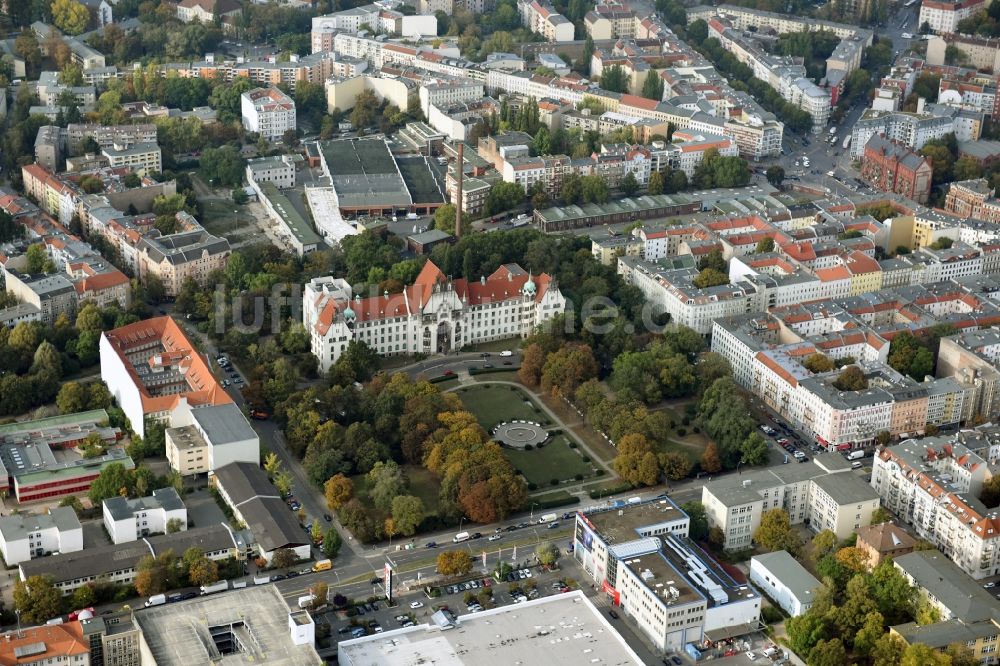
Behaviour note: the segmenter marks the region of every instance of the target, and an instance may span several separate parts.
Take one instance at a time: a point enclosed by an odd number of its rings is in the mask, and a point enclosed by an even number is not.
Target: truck
[[[419,215],[411,212],[412,213],[407,213],[406,218],[408,220],[415,220],[419,219]]]
[[[470,539],[470,532],[460,532],[453,537],[453,543],[457,543],[466,541]]]
[[[854,450],[847,454],[847,460],[857,460],[863,458],[865,454],[864,450],[858,449],[859,450]]]
[[[200,586],[200,594],[205,595],[228,590],[229,588],[229,584],[227,580],[223,580],[212,584]]]
[[[166,604],[167,602],[167,598],[165,594],[159,594],[151,596],[144,604],[146,608]]]
[[[831,136],[835,136],[837,132],[837,128],[838,127],[834,126],[829,129],[829,135]]]
[[[270,582],[270,578],[267,574],[262,576],[254,576],[253,581],[255,585],[261,585],[266,584]]]
[[[542,524],[554,522],[558,519],[558,513],[549,513],[540,517],[537,524]]]
[[[310,608],[315,600],[315,596],[311,593],[309,594],[298,598],[298,608],[302,609]]]
[[[312,567],[312,572],[318,572],[330,570],[332,567],[332,563],[330,559],[324,559],[316,562]]]

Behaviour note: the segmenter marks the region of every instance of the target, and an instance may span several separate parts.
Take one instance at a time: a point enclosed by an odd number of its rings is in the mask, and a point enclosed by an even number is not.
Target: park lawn
[[[475,416],[485,430],[489,431],[500,422],[523,420],[540,423],[543,427],[551,427],[545,414],[531,401],[527,394],[518,388],[505,385],[482,385],[460,390],[457,392],[465,407]]]
[[[420,498],[423,502],[427,514],[432,514],[437,512],[439,502],[440,484],[437,478],[429,471],[421,466],[413,465],[402,465],[409,482],[409,488],[408,493]],[[388,517],[388,513],[382,511],[374,506],[368,494],[367,475],[361,474],[350,478],[354,484],[354,495],[372,514],[381,518]]]
[[[503,453],[515,468],[521,472],[529,483],[537,485],[539,490],[550,487],[550,480],[555,479],[560,481],[573,480],[578,473],[587,479],[595,474],[591,463],[583,462],[581,455],[569,447],[569,440],[563,435],[558,435],[540,449],[524,450],[504,448]]]
[[[679,442],[674,440],[667,440],[665,443],[656,445],[657,452],[675,452],[684,455],[693,463],[697,463],[700,461],[704,447],[698,447],[697,445]]]

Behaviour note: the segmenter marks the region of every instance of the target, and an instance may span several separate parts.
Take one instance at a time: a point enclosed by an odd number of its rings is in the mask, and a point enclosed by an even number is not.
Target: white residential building
[[[550,42],[573,42],[575,30],[574,24],[557,12],[552,5],[548,4],[543,0],[518,0],[518,8],[522,22],[530,31],[543,36]]]
[[[162,172],[161,150],[155,142],[153,143],[135,143],[130,145],[114,144],[113,146],[102,149],[102,154],[107,158],[109,165],[114,168],[123,167],[141,174]]]
[[[957,32],[958,23],[963,20],[972,16],[981,10],[984,10],[988,3],[983,0],[923,0],[921,4],[918,21],[915,27],[919,28],[926,22],[934,33],[941,34],[952,34]]]
[[[986,508],[978,498],[983,484],[991,475],[988,462],[959,443],[942,436],[906,441],[894,446],[882,448],[874,458],[871,484],[882,499],[884,505],[912,527],[918,535],[934,544],[968,575],[977,580],[1000,574],[1000,511]]]
[[[176,531],[186,530],[188,525],[187,510],[174,487],[167,487],[154,490],[151,496],[130,499],[125,497],[115,497],[103,500],[103,523],[114,544],[129,543],[153,534],[167,534],[171,521],[176,520]]]
[[[363,341],[380,355],[442,353],[480,342],[527,336],[540,324],[565,310],[565,301],[553,278],[545,274],[532,276],[515,264],[504,265],[489,277],[483,276],[480,281],[450,280],[429,260],[415,281],[401,293],[364,298],[354,294],[346,280],[331,277],[317,278],[306,284],[303,295],[303,323],[310,334],[312,350],[319,360],[319,366],[324,373],[340,357],[351,340]]]
[[[724,547],[727,551],[751,548],[762,514],[779,507],[787,512],[793,525],[808,521],[812,530],[832,529],[840,539],[848,538],[857,528],[870,524],[872,515],[879,505],[878,495],[858,476],[850,473],[850,466],[841,454],[828,453],[817,455],[810,461],[765,469],[745,470],[741,474],[719,477],[705,485],[702,490],[702,500],[710,526],[720,528],[725,536]]]
[[[0,551],[7,566],[11,567],[32,559],[55,553],[77,552],[83,549],[82,527],[72,507],[57,507],[49,510],[48,514],[38,515],[23,513],[0,518]]]
[[[792,617],[802,615],[812,607],[817,592],[823,585],[785,550],[755,556],[751,558],[749,578],[756,587]]]
[[[251,90],[242,94],[241,99],[241,109],[243,125],[247,131],[255,132],[270,140],[281,138],[286,131],[296,129],[296,112],[294,100],[277,88],[270,87]]]
[[[283,155],[279,156],[270,156],[252,159],[248,160],[246,168],[247,181],[251,183],[260,183],[269,182],[282,189],[292,188],[295,184],[295,163],[291,155]]]

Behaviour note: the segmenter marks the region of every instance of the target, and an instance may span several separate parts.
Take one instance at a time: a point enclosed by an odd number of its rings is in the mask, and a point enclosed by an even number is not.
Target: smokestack
[[[455,233],[456,239],[460,239],[462,231],[462,212],[463,190],[464,162],[464,141],[460,141],[458,146],[457,161],[457,193],[456,216]]]

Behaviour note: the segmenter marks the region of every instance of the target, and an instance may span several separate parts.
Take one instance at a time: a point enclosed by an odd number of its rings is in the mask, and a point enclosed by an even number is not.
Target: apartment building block
[[[79,551],[83,549],[82,527],[72,507],[56,507],[41,515],[19,514],[0,518],[0,552],[8,566],[17,566],[22,562],[54,553]]]
[[[296,111],[294,101],[287,95],[275,87],[253,89],[241,95],[241,111],[244,128],[248,131],[257,133],[269,140],[280,139],[286,131],[296,129]]]
[[[875,135],[870,138],[865,146],[861,162],[861,178],[875,189],[884,192],[899,194],[920,203],[926,203],[929,197],[932,181],[932,167],[928,159],[907,147],[886,139],[880,135]]]

